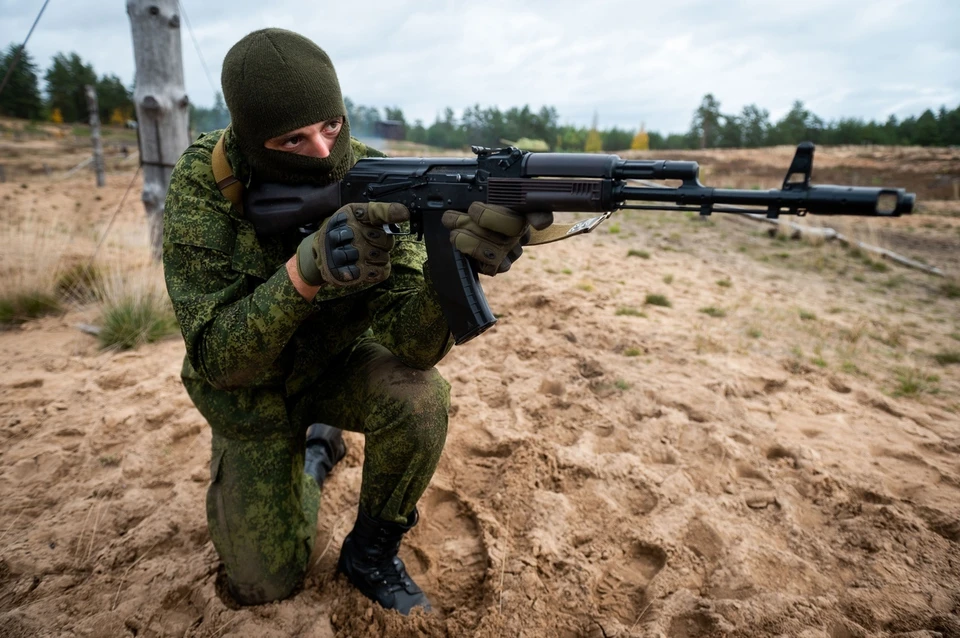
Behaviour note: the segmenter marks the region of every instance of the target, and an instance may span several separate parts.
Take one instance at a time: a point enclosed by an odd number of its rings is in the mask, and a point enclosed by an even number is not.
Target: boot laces
[[[382,585],[386,586],[390,592],[412,588],[413,584],[401,559],[397,555],[399,548],[399,540],[393,538],[388,534],[381,532],[376,536],[377,548],[380,552],[380,560],[370,574],[373,579],[380,581]]]

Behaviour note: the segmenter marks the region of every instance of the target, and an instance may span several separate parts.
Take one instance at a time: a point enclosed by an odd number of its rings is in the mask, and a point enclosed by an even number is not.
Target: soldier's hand
[[[348,204],[325,220],[318,231],[305,238],[301,243],[297,252],[298,273],[303,281],[313,286],[328,285],[340,287],[377,283],[385,280],[390,274],[389,254],[395,243],[394,237],[386,233],[383,226],[387,224],[397,224],[409,220],[409,211],[402,204],[372,202],[363,204]]]
[[[469,207],[467,213],[451,210],[444,212],[442,219],[443,225],[450,230],[450,241],[458,250],[474,259],[480,272],[490,276],[507,271],[522,254],[522,246],[529,237],[530,226],[540,230],[553,223],[552,213],[541,213],[521,214],[503,206],[474,202]]]

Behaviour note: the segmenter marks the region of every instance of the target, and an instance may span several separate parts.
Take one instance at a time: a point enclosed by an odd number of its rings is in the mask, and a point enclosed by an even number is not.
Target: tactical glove
[[[503,206],[474,202],[469,207],[467,213],[451,210],[444,212],[442,219],[443,225],[450,230],[450,241],[458,250],[474,259],[480,272],[490,276],[507,271],[522,253],[522,245],[529,239],[530,225],[540,230],[553,223],[553,213],[539,213],[521,214]]]
[[[394,248],[395,238],[384,231],[384,225],[409,221],[409,211],[403,204],[372,202],[361,204],[348,204],[325,220],[318,231],[306,237],[301,243],[297,251],[298,272],[302,280],[313,286],[328,285],[340,287],[383,282],[390,274],[389,252]]]

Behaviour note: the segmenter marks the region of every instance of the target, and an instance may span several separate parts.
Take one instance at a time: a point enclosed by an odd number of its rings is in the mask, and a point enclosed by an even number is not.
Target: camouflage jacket
[[[163,240],[163,262],[167,288],[185,341],[186,353],[181,376],[206,382],[210,392],[249,393],[250,399],[272,389],[286,396],[296,394],[317,380],[334,357],[367,331],[406,364],[423,370],[437,364],[453,343],[434,292],[425,273],[426,252],[421,242],[402,236],[391,254],[392,276],[378,284],[345,288],[323,287],[313,301],[307,301],[294,289],[284,264],[293,255],[302,236],[297,232],[275,237],[257,236],[251,223],[243,218],[217,189],[211,166],[212,150],[223,131],[204,134],[184,152],[173,172],[165,205]],[[250,171],[227,136],[227,156],[238,178],[245,182]],[[355,159],[382,154],[352,139]]]

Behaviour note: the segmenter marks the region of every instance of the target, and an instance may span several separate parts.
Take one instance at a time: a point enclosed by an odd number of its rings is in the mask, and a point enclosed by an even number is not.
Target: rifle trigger
[[[383,230],[386,235],[397,236],[410,235],[410,232],[404,232],[399,225],[393,223],[388,224],[383,224]]]

